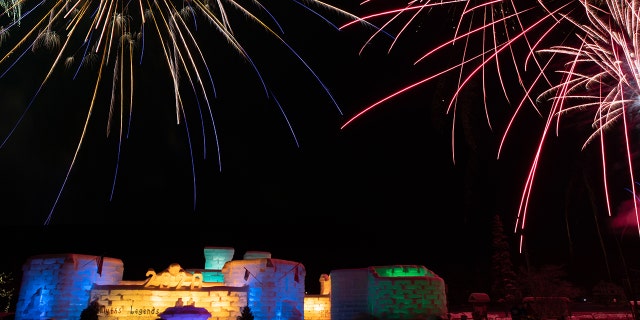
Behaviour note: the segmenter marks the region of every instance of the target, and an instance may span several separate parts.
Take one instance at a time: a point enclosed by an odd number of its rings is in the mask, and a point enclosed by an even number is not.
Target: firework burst
[[[6,144],[26,114],[33,106],[43,88],[49,83],[59,69],[72,70],[74,80],[85,66],[94,74],[90,87],[92,92],[82,130],[64,180],[53,205],[44,223],[49,224],[85,140],[91,117],[96,108],[108,108],[107,136],[114,131],[118,137],[118,153],[110,198],[113,197],[123,141],[127,138],[136,103],[134,85],[139,85],[137,70],[146,55],[161,56],[172,84],[176,123],[184,126],[189,142],[192,164],[195,156],[191,141],[194,134],[200,135],[199,141],[203,141],[203,157],[207,157],[207,137],[212,136],[215,144],[218,168],[222,169],[221,154],[213,100],[217,97],[212,61],[219,58],[221,50],[213,50],[209,44],[213,40],[204,38],[198,33],[201,26],[217,31],[217,35],[255,71],[266,97],[271,99],[286,123],[297,146],[298,140],[283,108],[275,97],[274,91],[264,79],[261,66],[255,63],[247,47],[254,37],[246,39],[237,35],[237,31],[250,25],[287,50],[291,56],[313,76],[340,116],[342,112],[329,90],[303,58],[285,39],[283,28],[270,10],[259,1],[216,0],[104,1],[82,0],[48,1],[0,0],[0,79],[8,77],[28,55],[38,51],[53,52],[53,59],[33,96],[0,144],[0,149]],[[330,13],[341,19],[358,19],[354,15],[324,2],[313,0],[300,1],[291,0],[290,5],[322,20],[337,29],[323,14]],[[104,88],[110,89],[110,98],[107,103],[102,103],[101,94]],[[196,196],[195,169],[192,169],[194,209]],[[145,51],[145,43],[154,43],[151,51]]]
[[[502,129],[497,154],[499,158],[514,123],[525,107],[531,107],[545,120],[522,192],[514,232],[523,232],[537,169],[544,147],[553,133],[557,134],[562,123],[582,118],[588,119],[591,130],[582,147],[597,146],[601,155],[604,197],[610,217],[612,213],[608,182],[611,178],[607,171],[612,161],[607,158],[607,145],[614,141],[623,145],[627,181],[632,193],[636,195],[633,156],[635,146],[632,134],[637,124],[637,112],[640,95],[640,63],[638,57],[640,46],[639,30],[640,22],[639,2],[634,0],[562,0],[550,1],[492,0],[464,1],[451,0],[433,1],[409,1],[406,6],[376,11],[362,18],[380,24],[383,29],[399,25],[398,36],[388,49],[395,47],[404,33],[409,33],[411,26],[423,23],[419,18],[444,10],[455,11],[452,35],[416,58],[414,64],[425,63],[443,53],[455,57],[452,63],[420,80],[399,89],[365,108],[344,123],[343,128],[372,110],[397,97],[450,74],[457,76],[457,88],[450,97],[446,112],[452,116],[455,131],[459,98],[472,81],[482,81],[486,120],[492,130],[496,128],[486,99],[489,88],[489,75],[497,77],[501,93],[512,108],[512,112]],[[640,233],[637,203],[634,207],[636,224]],[[452,151],[455,145],[452,132]],[[346,23],[342,28],[348,27],[353,23]],[[615,134],[612,128],[621,128]]]

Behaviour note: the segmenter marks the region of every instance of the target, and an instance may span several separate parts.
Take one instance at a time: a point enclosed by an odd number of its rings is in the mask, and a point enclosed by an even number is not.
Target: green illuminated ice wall
[[[447,312],[447,304],[444,280],[423,266],[409,265],[394,265],[390,266],[381,266],[358,269],[352,269],[332,270],[331,275],[332,288],[331,297],[331,320],[353,319],[357,317],[370,316],[387,319],[409,319],[426,318],[430,316],[444,317]]]

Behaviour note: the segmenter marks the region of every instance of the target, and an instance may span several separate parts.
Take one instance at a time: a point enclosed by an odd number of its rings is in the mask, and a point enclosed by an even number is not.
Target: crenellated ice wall
[[[123,263],[120,259],[76,254],[42,255],[29,258],[23,266],[23,278],[18,299],[15,320],[54,319],[77,319],[92,300],[100,305],[99,320],[156,320],[165,310],[172,310],[172,316],[183,317],[190,309],[207,310],[198,317],[210,315],[209,320],[236,320],[245,306],[249,306],[256,320],[288,319],[293,320],[350,320],[356,318],[405,319],[425,319],[431,317],[443,317],[448,313],[444,280],[425,267],[414,265],[397,265],[335,270],[320,276],[321,293],[317,295],[307,295],[304,287],[306,271],[302,263],[272,258],[268,251],[247,251],[242,260],[232,260],[234,249],[226,247],[205,247],[205,269],[184,269],[176,262],[158,273],[151,269],[147,271],[145,280],[123,281]]]
[[[304,320],[331,320],[331,303],[329,295],[306,295],[304,301]]]
[[[248,260],[236,260],[227,262],[222,270],[225,280],[225,285],[233,287],[242,286],[249,286],[248,304],[255,318],[263,320],[279,319],[300,320],[304,318],[304,286],[306,271],[301,263],[285,260],[266,258],[259,258]]]
[[[155,320],[168,309],[177,307],[202,308],[210,314],[210,319],[223,320],[236,320],[241,314],[241,309],[247,305],[247,287],[207,286],[192,289],[186,286],[181,288],[173,287],[164,288],[160,287],[145,287],[143,283],[130,283],[122,285],[105,285],[95,286],[92,295],[100,305],[100,319],[106,320],[110,319],[121,320],[129,319],[142,320]]]
[[[331,320],[331,303],[330,299],[331,289],[331,277],[327,274],[321,274],[319,281],[320,283],[320,294],[316,295],[305,295],[304,304],[304,320]]]
[[[216,247],[208,246],[204,248],[205,264],[205,269],[210,270],[221,270],[226,262],[232,260],[234,255],[234,248],[228,247]]]
[[[262,251],[247,251],[243,256],[243,260],[248,260],[266,258],[271,258],[271,254],[270,252]]]
[[[370,313],[368,309],[368,269],[362,268],[360,269],[349,269],[333,270],[331,273],[331,320],[350,320],[363,317]]]
[[[368,300],[369,309],[372,315],[378,318],[389,319],[417,319],[429,316],[436,316],[444,318],[447,312],[446,290],[444,280],[431,271],[422,266],[410,265],[393,265],[389,266],[369,267]]]
[[[360,269],[351,269],[335,270],[331,272],[331,319],[336,320],[372,317],[386,319],[423,319],[431,316],[438,317],[444,317],[447,312],[446,290],[444,280],[423,266],[408,265],[385,266],[371,267]]]
[[[103,284],[116,283],[122,280],[123,272],[123,263],[120,259],[78,254],[57,254],[55,255],[40,255],[29,258],[23,266],[23,275],[15,313],[15,320],[54,319],[78,319],[81,312],[88,306],[91,296],[91,290],[94,284]]]
[[[234,248],[228,247],[214,247],[208,246],[204,248],[205,264],[205,269],[200,271],[202,272],[204,282],[224,282],[224,277],[220,271],[223,267],[226,262],[232,260],[234,255]]]

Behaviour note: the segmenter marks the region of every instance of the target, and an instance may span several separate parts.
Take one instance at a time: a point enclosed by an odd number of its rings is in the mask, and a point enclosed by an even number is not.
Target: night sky
[[[503,156],[496,161],[496,148],[503,129],[490,129],[486,122],[479,89],[468,92],[459,111],[465,115],[456,130],[455,164],[451,154],[451,115],[445,114],[447,94],[455,87],[455,79],[445,78],[391,101],[340,131],[342,123],[371,103],[428,73],[438,62],[412,65],[426,39],[437,38],[445,28],[435,21],[423,24],[388,54],[389,40],[381,36],[359,55],[360,46],[367,40],[372,30],[358,26],[338,32],[313,15],[292,4],[273,11],[286,31],[284,36],[326,84],[342,110],[342,116],[317,81],[292,54],[277,43],[266,41],[258,29],[238,27],[237,31],[273,91],[286,112],[300,144],[298,148],[273,100],[266,97],[255,72],[203,23],[199,35],[211,65],[218,96],[213,101],[223,169],[218,168],[216,145],[210,124],[205,125],[207,140],[202,142],[198,115],[192,112],[187,119],[192,140],[194,169],[184,123],[176,124],[173,92],[166,66],[151,35],[147,41],[144,59],[137,72],[133,117],[126,140],[118,151],[118,125],[106,136],[111,77],[103,82],[85,141],[48,226],[43,226],[64,180],[78,142],[90,100],[95,71],[82,71],[74,81],[71,71],[58,68],[0,151],[2,221],[0,225],[9,259],[1,266],[17,270],[29,255],[68,252],[111,256],[125,261],[125,279],[142,279],[148,267],[159,271],[176,261],[186,268],[202,268],[204,246],[231,246],[239,259],[246,250],[270,251],[274,258],[300,261],[306,266],[308,292],[317,292],[319,275],[335,269],[395,264],[422,264],[444,278],[456,295],[487,290],[491,248],[490,219],[501,214],[514,254],[514,264],[522,265],[525,257],[517,252],[517,237],[511,233],[523,184],[543,120],[530,109],[516,125]],[[592,205],[587,192],[600,193],[598,163],[578,142],[585,133],[569,134],[554,140],[543,159],[530,210],[527,259],[534,265],[553,264],[566,265],[578,285],[590,286],[608,278],[594,218],[603,226],[609,260],[618,260],[613,240],[621,238],[630,249],[637,247],[637,231],[613,229],[597,194]],[[7,135],[28,104],[52,62],[52,53],[29,53],[0,80],[3,113],[0,117],[0,134]],[[493,100],[497,128],[502,128],[510,110],[498,94]],[[189,87],[182,87],[184,98],[194,104]],[[614,205],[622,204],[626,191],[619,191]],[[117,163],[118,171],[113,199],[110,194]]]

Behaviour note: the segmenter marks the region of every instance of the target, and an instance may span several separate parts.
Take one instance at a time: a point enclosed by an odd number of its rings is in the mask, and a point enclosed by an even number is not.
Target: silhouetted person
[[[513,306],[510,311],[511,319],[514,320],[524,320],[523,318],[524,307],[521,305],[523,304],[517,304]]]
[[[89,306],[82,311],[80,316],[80,320],[97,320],[99,319],[98,314],[100,310],[100,305],[96,299],[89,304]]]

